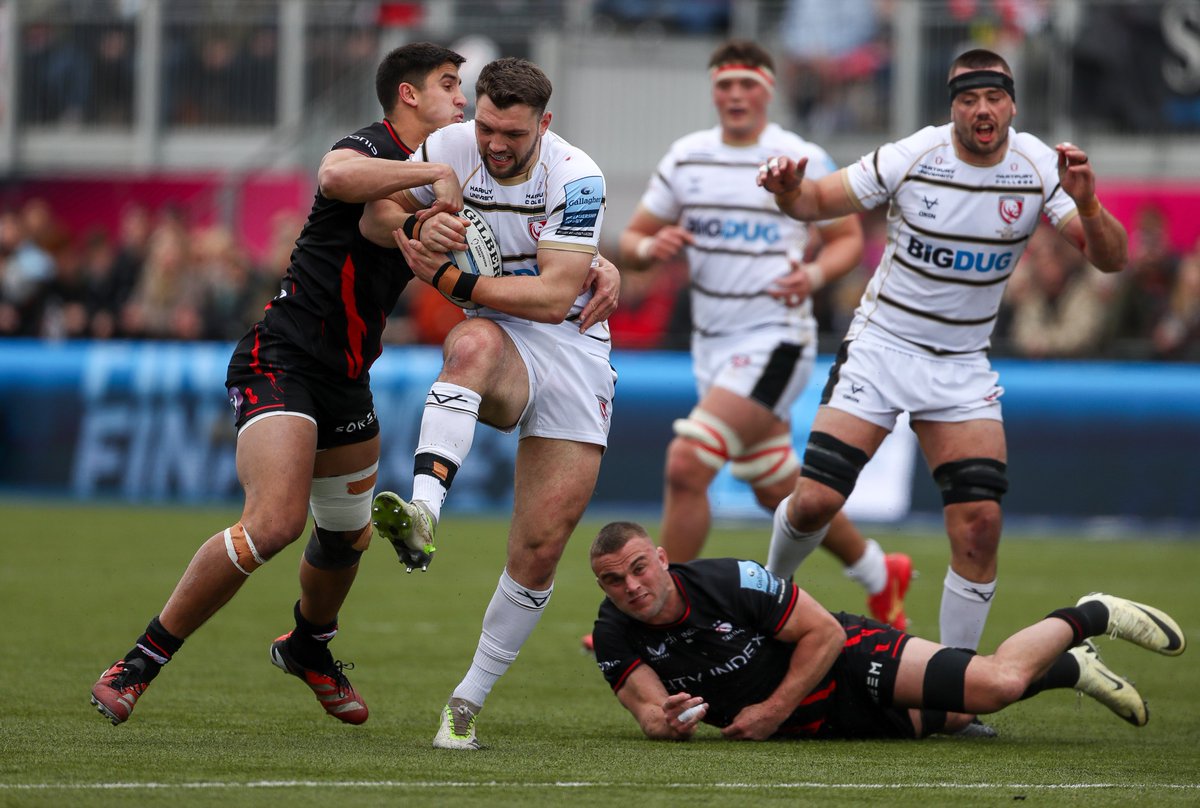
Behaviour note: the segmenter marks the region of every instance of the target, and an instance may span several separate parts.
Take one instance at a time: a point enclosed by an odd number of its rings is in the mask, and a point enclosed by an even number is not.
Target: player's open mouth
[[[981,124],[975,127],[975,133],[977,138],[984,143],[990,143],[995,137],[995,127],[991,124]]]

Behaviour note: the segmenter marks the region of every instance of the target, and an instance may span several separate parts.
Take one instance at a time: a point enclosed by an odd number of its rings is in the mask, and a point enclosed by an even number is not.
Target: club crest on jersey
[[[1004,195],[999,198],[998,208],[999,214],[1002,220],[1009,225],[1013,224],[1020,218],[1023,211],[1024,203],[1023,197],[1014,195]]]
[[[527,227],[530,234],[534,241],[537,242],[545,225],[547,218],[545,214],[527,218]]]

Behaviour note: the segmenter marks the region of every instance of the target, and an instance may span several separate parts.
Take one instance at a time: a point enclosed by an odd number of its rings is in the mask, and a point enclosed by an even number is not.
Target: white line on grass
[[[571,789],[580,788],[639,788],[752,790],[767,789],[843,789],[994,790],[998,789],[1033,790],[1200,790],[1200,783],[1145,784],[1115,783],[1034,784],[1026,783],[832,783],[810,782],[772,783],[650,783],[628,782],[517,782],[486,781],[478,782],[444,781],[337,781],[270,780],[241,782],[190,782],[178,783],[156,782],[68,783],[0,783],[0,790],[122,790],[320,788],[375,788],[398,789],[471,788],[483,787]]]

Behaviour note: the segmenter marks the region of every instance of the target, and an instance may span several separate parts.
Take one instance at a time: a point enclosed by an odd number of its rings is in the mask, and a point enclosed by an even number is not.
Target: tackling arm
[[[845,632],[836,619],[814,599],[802,590],[798,589],[797,603],[784,625],[776,635],[776,639],[795,644],[787,672],[769,697],[761,703],[748,705],[741,710],[730,725],[721,731],[728,738],[762,740],[770,737],[826,674],[842,650],[845,640]]]

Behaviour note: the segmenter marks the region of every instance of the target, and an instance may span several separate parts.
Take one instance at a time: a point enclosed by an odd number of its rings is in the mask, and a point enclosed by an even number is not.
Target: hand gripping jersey
[[[642,206],[659,219],[677,223],[695,237],[695,243],[686,248],[691,280],[691,299],[694,329],[704,336],[724,336],[770,326],[785,326],[795,331],[795,344],[807,344],[815,340],[816,326],[810,301],[789,308],[766,293],[776,280],[792,271],[788,258],[802,259],[807,242],[808,225],[781,214],[771,194],[755,184],[758,167],[773,155],[809,158],[807,176],[816,179],[836,169],[826,151],[775,124],[768,125],[755,145],[740,147],[723,144],[719,127],[692,133],[676,141],[660,162],[641,200]]]
[[[538,161],[522,176],[502,180],[494,178],[485,170],[476,142],[474,120],[448,126],[430,136],[411,159],[450,164],[462,184],[465,201],[482,214],[498,240],[502,254],[503,275],[538,275],[537,250],[543,248],[596,254],[605,203],[605,183],[600,169],[589,156],[549,130],[542,138]],[[424,186],[408,192],[419,205],[428,206],[436,199],[430,186]],[[517,320],[521,319],[483,307],[467,313],[497,320]],[[591,297],[590,289],[578,296],[569,313],[568,320],[578,315]],[[589,329],[587,336],[608,341],[608,323],[599,323]]]
[[[262,322],[254,326],[256,345],[266,347],[281,340],[302,350],[330,372],[351,379],[365,378],[369,367],[382,351],[382,332],[388,316],[412,274],[397,249],[385,249],[365,239],[358,228],[364,205],[325,198],[318,190],[308,218],[296,242],[279,294],[267,305]],[[335,143],[331,150],[350,148],[373,158],[404,160],[412,153],[386,120],[363,128]]]
[[[849,193],[867,210],[889,201],[887,248],[861,300],[847,338],[852,339],[865,332],[884,339],[894,338],[936,354],[963,354],[987,350],[1005,286],[1043,212],[1058,229],[1075,213],[1075,203],[1058,184],[1056,152],[1034,136],[1010,130],[1008,153],[995,167],[972,166],[957,158],[951,139],[952,124],[928,127],[900,141],[882,146],[845,170]]]

